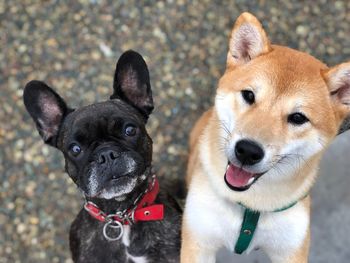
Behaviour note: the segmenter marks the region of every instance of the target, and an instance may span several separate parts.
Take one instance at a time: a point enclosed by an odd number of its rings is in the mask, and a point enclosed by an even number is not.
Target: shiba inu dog
[[[308,194],[317,176],[318,165],[325,150],[339,132],[348,129],[348,117],[350,110],[350,61],[328,69],[325,64],[308,54],[285,47],[271,44],[258,19],[249,13],[244,13],[237,19],[230,36],[226,70],[219,82],[215,99],[215,105],[200,118],[192,131],[190,138],[190,152],[187,179],[189,189],[183,222],[181,262],[214,262],[218,248],[225,247],[238,253],[247,252],[259,248],[263,249],[274,263],[298,263],[307,262],[310,239],[310,198]]]

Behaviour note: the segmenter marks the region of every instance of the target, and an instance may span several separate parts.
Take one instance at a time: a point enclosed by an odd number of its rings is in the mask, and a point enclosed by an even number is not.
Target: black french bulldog
[[[70,109],[57,93],[41,81],[30,81],[24,89],[24,103],[45,143],[57,148],[63,153],[65,160],[65,169],[77,186],[83,191],[87,202],[71,226],[70,235],[70,248],[74,262],[179,262],[181,210],[174,199],[162,191],[157,195],[158,185],[151,171],[152,151],[152,141],[144,127],[153,109],[153,102],[148,69],[141,55],[133,51],[126,51],[120,58],[117,64],[114,79],[114,92],[108,101],[97,103],[77,109]],[[157,209],[158,217],[152,221],[142,221],[142,217],[148,217],[153,206]],[[165,218],[161,219],[160,203],[163,204]],[[136,216],[141,216],[138,222]]]

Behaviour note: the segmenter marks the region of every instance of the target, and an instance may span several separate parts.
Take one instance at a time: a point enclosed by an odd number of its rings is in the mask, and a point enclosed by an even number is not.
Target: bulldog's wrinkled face
[[[57,148],[63,152],[66,164],[66,170],[69,175],[86,196],[108,199],[121,197],[132,192],[135,188],[150,176],[152,153],[152,141],[145,128],[146,121],[153,108],[153,103],[147,66],[141,56],[137,52],[129,51],[123,54],[117,64],[114,82],[114,92],[110,100],[94,104],[74,110],[67,107],[63,99],[43,82],[37,81],[32,81],[27,84],[24,93],[24,101],[27,109],[36,123],[39,131],[45,142]]]
[[[75,111],[68,115],[62,129],[62,133],[59,138],[57,147],[64,153],[67,171],[74,181],[84,192],[88,196],[109,199],[130,193],[135,187],[149,176],[152,157],[152,141],[145,129],[145,124],[144,119],[140,117],[137,111],[121,100],[116,99],[110,101],[94,104]]]

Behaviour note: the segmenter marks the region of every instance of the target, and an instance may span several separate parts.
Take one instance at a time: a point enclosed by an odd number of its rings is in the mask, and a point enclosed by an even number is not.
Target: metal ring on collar
[[[116,241],[120,239],[123,235],[124,229],[123,230],[123,226],[119,221],[111,220],[106,222],[103,228],[103,234],[105,238],[109,241]],[[108,236],[107,231],[107,229],[108,227],[114,229],[120,229],[120,232],[118,236],[114,237],[112,237]]]

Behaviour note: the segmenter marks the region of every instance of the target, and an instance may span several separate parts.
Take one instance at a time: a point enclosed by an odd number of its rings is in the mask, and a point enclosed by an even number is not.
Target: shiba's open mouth
[[[252,173],[248,172],[241,168],[237,167],[230,163],[228,163],[225,174],[224,179],[229,188],[235,191],[244,191],[250,188],[257,180],[263,173],[257,174]]]

